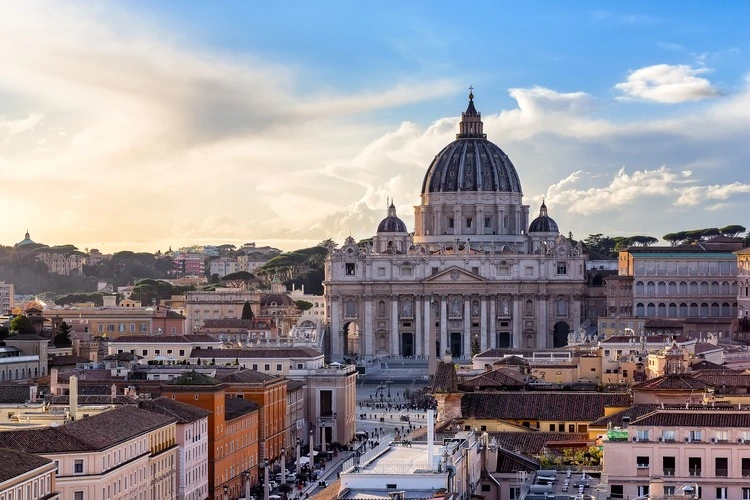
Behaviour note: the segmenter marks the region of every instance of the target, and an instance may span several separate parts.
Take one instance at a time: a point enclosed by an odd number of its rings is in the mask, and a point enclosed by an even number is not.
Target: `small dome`
[[[272,293],[263,296],[260,301],[261,307],[281,307],[290,306],[294,305],[294,301],[289,295],[282,293]]]
[[[540,215],[530,223],[528,231],[529,233],[536,232],[559,233],[559,229],[557,223],[552,218],[547,215],[547,208],[544,202],[543,202],[540,208]]]
[[[408,232],[405,224],[396,214],[396,208],[392,201],[388,209],[388,216],[382,220],[378,226],[377,231],[379,233],[387,232],[392,233],[404,233]]]

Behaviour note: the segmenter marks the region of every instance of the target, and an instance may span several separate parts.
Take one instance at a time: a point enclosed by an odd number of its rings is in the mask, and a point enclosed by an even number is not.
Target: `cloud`
[[[699,100],[718,96],[722,94],[707,79],[697,76],[711,71],[707,68],[696,68],[686,65],[678,65],[658,64],[639,69],[631,72],[626,81],[616,84],[615,88],[623,92],[625,96],[620,97],[621,100],[636,99],[662,103],[678,103]]]

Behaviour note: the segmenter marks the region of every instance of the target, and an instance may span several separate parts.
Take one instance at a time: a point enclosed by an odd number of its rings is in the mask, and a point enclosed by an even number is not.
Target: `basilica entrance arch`
[[[554,325],[553,332],[553,348],[563,347],[567,346],[568,342],[568,335],[570,331],[570,327],[567,322],[563,321],[559,321]]]
[[[460,358],[463,354],[462,350],[463,342],[462,334],[459,332],[452,332],[450,335],[450,349],[452,357],[456,358]]]
[[[343,325],[344,341],[344,355],[351,356],[357,356],[361,353],[359,348],[360,334],[358,326],[355,322],[348,322]]]

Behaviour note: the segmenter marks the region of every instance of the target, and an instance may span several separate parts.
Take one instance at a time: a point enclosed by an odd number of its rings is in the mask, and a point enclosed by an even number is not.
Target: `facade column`
[[[422,355],[423,340],[422,323],[422,316],[420,296],[415,296],[413,306],[415,321],[414,346],[414,356],[418,358],[418,357]]]
[[[373,347],[374,343],[373,318],[374,314],[373,307],[373,296],[364,296],[365,304],[364,332],[360,332],[360,335],[364,338],[360,339],[360,343],[362,350],[362,357],[367,357],[367,359],[372,359],[375,355]]]
[[[518,296],[513,296],[513,307],[512,330],[512,347],[515,349],[521,349],[522,325],[521,317],[522,315],[522,297]]]
[[[420,211],[421,230],[421,234],[425,235],[429,233],[428,232],[426,228],[426,210],[424,207],[420,207],[419,211]]]
[[[391,346],[390,353],[392,356],[396,356],[400,355],[399,336],[398,328],[399,324],[399,317],[398,313],[399,297],[394,295],[391,302]]]
[[[581,324],[581,298],[582,298],[580,294],[575,294],[571,296],[571,301],[569,313],[573,323],[572,329],[571,330],[575,332],[580,328]]]
[[[521,215],[520,208],[516,206],[515,213],[515,223],[514,234],[519,235],[521,234]]]
[[[462,359],[471,359],[471,344],[472,340],[471,331],[471,296],[464,296],[464,329]]]
[[[434,235],[442,235],[442,210],[440,207],[436,207],[434,213],[434,222],[435,220],[434,229]]]
[[[481,299],[480,312],[481,315],[480,320],[480,352],[484,352],[487,348],[488,344],[487,331],[487,296],[482,295]]]
[[[504,214],[504,210],[502,208],[498,208],[497,211],[498,223],[497,221],[498,230],[498,234],[505,234]]]
[[[484,226],[484,213],[483,209],[479,208],[477,212],[477,221],[476,234],[484,234],[485,227]]]
[[[433,374],[436,368],[437,358],[435,354],[435,346],[436,340],[435,335],[435,331],[433,327],[434,323],[434,316],[432,312],[431,296],[425,296],[423,308],[424,314],[424,319],[423,323],[424,333],[423,337],[424,341],[424,354],[428,360],[428,373]]]
[[[548,307],[549,295],[545,294],[540,294],[538,297],[538,314],[537,321],[538,327],[536,343],[537,347],[541,349],[545,349],[549,347],[549,339],[550,335],[548,325]]]
[[[454,211],[454,230],[453,235],[462,235],[462,217],[461,208],[457,207]]]
[[[442,359],[442,355],[445,353],[448,348],[448,344],[447,337],[448,339],[447,329],[448,325],[447,312],[447,296],[441,296],[440,299],[440,352],[437,360]]]
[[[339,296],[332,295],[329,299],[330,301],[330,332],[329,330],[331,355],[333,358],[337,359],[343,356],[343,352],[341,338],[345,337],[343,331],[343,324],[341,314],[341,302]]]
[[[497,318],[496,309],[497,295],[490,295],[489,314],[489,338],[488,347],[498,347],[496,341],[496,330]]]

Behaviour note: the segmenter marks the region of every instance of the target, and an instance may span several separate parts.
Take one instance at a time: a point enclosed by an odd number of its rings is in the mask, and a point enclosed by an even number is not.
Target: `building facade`
[[[420,204],[415,207],[416,230],[411,236],[392,203],[371,244],[359,245],[350,237],[340,249],[330,249],[326,262],[324,285],[330,329],[330,354],[335,359],[355,356],[368,359],[384,356],[429,357],[434,362],[447,350],[456,358],[468,359],[472,353],[494,347],[537,348],[566,346],[568,332],[580,328],[585,284],[584,270],[586,258],[581,245],[573,246],[560,232],[543,203],[537,218],[530,222],[529,206],[524,204],[519,175],[507,155],[485,137],[480,113],[475,110],[472,93],[467,110],[462,115],[458,137],[435,156],[423,180]]]
[[[55,463],[48,458],[9,449],[0,449],[0,461],[3,465],[3,469],[0,473],[0,499],[5,500],[19,499],[34,500],[51,500],[60,498],[59,493],[56,489],[55,480]]]
[[[186,329],[190,332],[194,332],[203,326],[206,319],[240,319],[245,302],[249,302],[255,315],[260,314],[260,293],[256,291],[247,291],[231,289],[219,289],[215,291],[199,291],[187,292],[185,312],[187,319]]]
[[[9,314],[14,307],[14,285],[10,283],[5,283],[4,281],[0,281],[0,315],[4,315]]]

